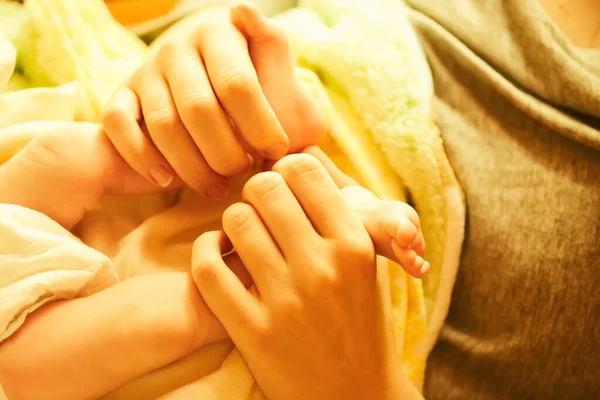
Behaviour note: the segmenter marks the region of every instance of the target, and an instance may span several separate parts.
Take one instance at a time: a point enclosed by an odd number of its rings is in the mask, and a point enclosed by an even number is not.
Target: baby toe
[[[416,252],[418,256],[424,257],[425,255],[425,247],[426,249],[424,237],[422,231],[418,230],[420,231],[415,235],[415,237],[413,241],[409,246],[410,248]]]
[[[392,241],[402,247],[410,247],[418,238],[419,230],[405,214],[397,207],[393,207],[381,214],[381,221],[383,225],[383,229],[388,236],[391,237]]]
[[[429,263],[427,262],[412,249],[408,247],[399,246],[396,242],[392,242],[392,249],[395,256],[399,261],[404,270],[410,275],[414,277],[419,278],[423,276],[429,269]]]

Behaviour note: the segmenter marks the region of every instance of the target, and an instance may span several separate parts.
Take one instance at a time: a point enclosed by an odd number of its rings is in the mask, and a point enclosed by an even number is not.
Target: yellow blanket
[[[302,77],[327,114],[330,131],[321,146],[342,169],[380,197],[401,200],[411,199],[421,217],[431,269],[424,281],[408,277],[399,266],[384,260],[379,262],[379,283],[393,331],[396,354],[417,386],[422,386],[425,363],[446,315],[462,243],[465,213],[461,192],[443,150],[441,138],[432,118],[431,106],[433,95],[430,73],[416,38],[406,18],[401,3],[394,0],[334,0],[328,1],[301,1],[301,7],[275,18],[288,30]],[[80,243],[43,215],[16,206],[0,205],[0,341],[9,336],[21,326],[27,314],[53,299],[88,294],[135,275],[189,270],[192,241],[203,231],[218,227],[222,211],[237,198],[238,192],[222,203],[203,202],[187,191],[182,193],[176,205],[162,195],[140,198],[106,198],[101,207],[87,215],[75,234],[88,246]],[[114,399],[181,398],[222,399],[260,399],[261,395],[240,355],[228,341],[205,348],[178,362],[135,380],[105,398]],[[95,119],[106,88],[100,91],[93,87],[98,78],[91,68],[86,76],[74,75],[74,83],[56,88],[34,88],[0,95],[0,164],[10,158],[33,137],[27,121]],[[9,43],[0,39],[0,86],[7,82],[15,63],[15,53]],[[66,4],[67,0],[53,0],[42,3],[50,13]],[[52,270],[58,260],[63,266],[68,256],[70,270]],[[46,35],[53,34],[33,18],[34,27]],[[65,29],[61,41],[76,41]],[[23,245],[33,240],[39,245],[36,249]],[[72,59],[74,64],[86,61],[76,55]],[[18,257],[25,261],[17,267],[12,261]],[[115,86],[108,73],[106,84]],[[59,80],[53,84],[68,84],[69,80]],[[87,5],[104,6],[94,0]]]

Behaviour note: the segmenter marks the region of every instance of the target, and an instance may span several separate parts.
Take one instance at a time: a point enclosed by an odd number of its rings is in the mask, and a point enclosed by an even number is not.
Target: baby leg
[[[361,219],[372,239],[378,254],[402,265],[406,272],[415,277],[420,278],[428,271],[430,266],[428,262],[424,260],[425,243],[420,226],[419,218],[415,210],[407,204],[399,201],[386,201],[377,199],[373,194],[363,187],[353,185],[341,189],[344,196]]]

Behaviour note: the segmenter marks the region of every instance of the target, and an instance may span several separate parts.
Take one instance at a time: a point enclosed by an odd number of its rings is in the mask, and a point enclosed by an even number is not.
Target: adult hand
[[[193,276],[205,301],[221,322],[241,352],[264,394],[270,399],[397,399],[407,387],[399,371],[386,330],[376,283],[375,253],[372,241],[357,215],[352,211],[332,179],[318,160],[308,155],[291,155],[276,163],[272,172],[265,172],[251,178],[243,189],[244,203],[233,204],[223,215],[223,232],[209,232],[198,238],[194,246],[193,259]],[[223,261],[222,255],[230,250],[233,245],[255,283],[254,289],[249,292]]]
[[[194,29],[166,40],[151,57],[114,96],[106,107],[103,122],[107,134],[118,151],[133,169],[155,185],[162,187],[176,187],[181,181],[210,199],[220,199],[228,193],[228,178],[248,170],[252,160],[249,153],[269,159],[279,159],[291,150],[316,143],[325,130],[324,116],[295,74],[294,63],[285,33],[265,19],[252,4],[243,3],[230,9],[219,7],[207,10],[196,19]]]

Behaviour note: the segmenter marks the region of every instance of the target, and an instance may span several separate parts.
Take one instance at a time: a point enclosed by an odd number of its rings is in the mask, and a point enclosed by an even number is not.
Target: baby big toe
[[[379,201],[377,213],[384,232],[393,242],[402,247],[410,247],[414,244],[418,244],[422,238],[420,230],[420,225],[412,221],[416,218],[409,213],[409,211],[416,214],[412,208],[406,204],[398,201]],[[415,221],[419,222],[417,216]]]

